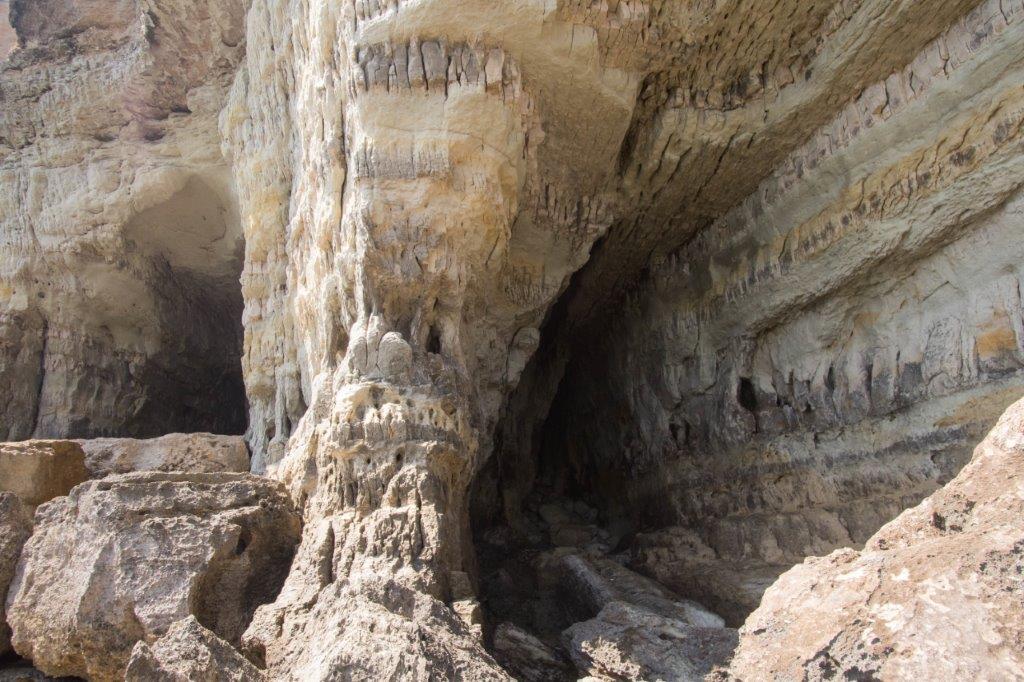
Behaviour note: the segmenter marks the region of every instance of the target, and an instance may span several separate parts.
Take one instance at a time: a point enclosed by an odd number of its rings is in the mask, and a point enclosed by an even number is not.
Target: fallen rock
[[[7,602],[14,648],[48,674],[81,676],[94,680],[121,679],[135,642],[150,642],[163,635],[172,623],[191,615],[223,639],[236,644],[258,605],[274,599],[286,575],[300,532],[300,520],[280,484],[251,474],[229,473],[192,474],[151,472],[113,476],[79,485],[68,495],[38,509],[35,533],[25,546]]]
[[[627,602],[644,608],[663,617],[681,621],[699,627],[724,627],[724,620],[695,601],[681,598],[656,582],[629,569],[608,557],[570,553],[555,550],[552,555],[558,567],[557,573],[563,595],[583,617],[592,617],[612,602]]]
[[[727,663],[736,643],[736,630],[720,627],[698,627],[681,620],[661,616],[643,607],[619,601],[614,601],[607,604],[595,618],[573,625],[563,633],[563,643],[579,672],[601,679],[684,681],[701,680],[716,667]]]
[[[243,436],[219,435],[208,433],[173,433],[150,439],[118,438],[102,438],[77,441],[85,452],[85,464],[92,478],[101,478],[110,474],[119,474],[140,471],[177,471],[193,473],[232,472],[249,472],[249,454]]]
[[[740,644],[727,674],[731,679],[1020,679],[1024,664],[1024,609],[1020,597],[1024,588],[1024,399],[1010,407],[974,453],[972,460],[949,484],[880,529],[860,552],[844,548],[824,557],[811,558],[784,574],[765,594],[763,602],[740,630]]]
[[[126,682],[192,682],[200,679],[206,682],[260,682],[266,679],[264,673],[247,660],[232,646],[199,623],[193,615],[172,624],[164,636],[150,644],[139,641],[134,647],[124,678]]]
[[[573,677],[573,667],[553,649],[525,630],[511,623],[506,622],[496,626],[493,638],[493,652],[496,660],[517,679],[526,682],[559,682]]]
[[[25,505],[33,508],[56,497],[66,495],[76,485],[88,479],[88,473],[84,463],[85,455],[79,444],[66,440],[31,440],[29,441],[0,443],[0,488],[15,493]]]
[[[10,649],[10,629],[7,623],[4,605],[8,588],[15,573],[15,569],[24,543],[32,533],[32,519],[30,514],[15,494],[8,492],[0,492],[0,655],[7,653]]]

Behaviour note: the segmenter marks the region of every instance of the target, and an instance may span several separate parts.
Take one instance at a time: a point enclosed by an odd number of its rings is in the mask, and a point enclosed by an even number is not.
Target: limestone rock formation
[[[659,632],[686,655],[670,665],[681,677],[705,671],[740,624],[775,578],[806,557],[863,545],[881,526],[952,479],[1000,412],[1024,390],[1024,245],[1018,237],[1024,216],[1024,3],[1020,0],[601,0],[10,0],[18,47],[0,63],[0,406],[0,438],[148,438],[193,431],[244,435],[254,473],[279,482],[304,523],[288,577],[241,633],[253,600],[220,611],[247,614],[228,625],[194,614],[273,679],[308,681],[363,677],[507,679],[508,673],[487,650],[547,658],[531,639],[494,626],[507,622],[582,669],[567,674],[671,675]],[[215,467],[180,437],[167,446],[86,444],[95,477],[137,468],[186,469],[92,482],[40,511],[45,520],[21,563],[57,573],[55,550],[118,538],[144,555],[177,541],[141,545],[142,527],[106,532],[98,498],[117,497],[109,523],[128,523],[133,501],[177,510],[145,521],[161,528],[180,518],[189,574],[230,544],[213,519],[235,513],[197,491],[208,484],[262,490],[283,509],[273,484],[197,472]],[[168,605],[158,627],[135,623],[126,595],[91,590],[87,608],[116,622],[106,641],[48,631],[30,645],[38,663],[104,676],[124,667],[133,642],[156,637],[190,610]],[[27,608],[84,603],[24,581]],[[125,575],[116,543],[81,575]],[[709,628],[707,651],[687,650],[693,629]],[[79,543],[62,539],[76,518],[90,529]],[[146,665],[166,665],[154,648]]]
[[[85,455],[79,444],[70,441],[48,440],[0,443],[0,489],[15,493],[21,501],[32,509],[56,497],[68,494],[73,487],[87,479],[89,475],[85,465]]]
[[[91,680],[121,680],[135,642],[156,640],[176,621],[191,615],[222,638],[236,644],[258,605],[275,597],[288,569],[300,531],[300,521],[279,484],[248,474],[217,473],[197,474],[151,472],[113,476],[79,485],[66,497],[56,499],[38,509],[34,533],[25,545],[7,601],[7,617],[13,631],[13,647],[47,674],[84,676]]]
[[[7,623],[5,605],[7,592],[15,573],[15,569],[24,543],[32,533],[32,516],[15,494],[8,492],[0,492],[0,657],[10,651],[10,628]]]
[[[201,625],[193,615],[170,625],[167,633],[151,644],[140,641],[135,645],[124,676],[126,682],[251,682],[264,682],[263,673],[222,639]]]
[[[605,606],[595,618],[571,626],[564,634],[566,645],[578,670],[589,676],[605,680],[660,680],[666,682],[698,682],[714,669],[728,661],[736,644],[736,631],[728,628],[696,626],[688,622],[662,616],[641,606],[615,601]]]
[[[249,470],[249,454],[243,438],[239,436],[227,436],[204,433],[174,433],[150,439],[112,438],[101,438],[77,441],[85,452],[85,464],[92,478],[101,478],[110,474],[120,474],[141,471],[174,471],[195,473],[244,472]]]
[[[736,679],[832,679],[836,677],[886,679],[1019,679],[1024,672],[1024,611],[1019,597],[1024,588],[1024,402],[1016,401],[976,450],[970,463],[945,487],[881,528],[861,551],[846,549],[808,560],[787,572],[765,592],[764,600],[743,626],[739,647],[728,673]]]

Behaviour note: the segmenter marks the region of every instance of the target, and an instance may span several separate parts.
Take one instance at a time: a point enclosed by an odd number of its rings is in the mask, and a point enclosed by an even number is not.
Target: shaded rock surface
[[[172,624],[164,635],[151,644],[140,641],[135,645],[124,676],[125,682],[264,682],[265,675],[228,643],[200,624],[193,615]]]
[[[1024,613],[1020,599],[1024,586],[1024,401],[1018,401],[1004,414],[988,437],[976,448],[972,460],[949,484],[881,528],[861,551],[846,549],[809,559],[787,572],[765,592],[764,600],[740,630],[740,643],[729,670],[730,678],[751,680],[822,679],[1020,679],[1024,670]]]
[[[177,471],[193,473],[244,472],[249,470],[249,454],[243,438],[239,436],[218,435],[206,433],[174,433],[150,439],[114,438],[102,438],[77,441],[85,453],[85,463],[91,478],[101,478],[110,474],[119,474],[140,471]]]
[[[685,621],[665,617],[638,605],[615,601],[605,606],[595,618],[571,626],[563,634],[566,648],[579,671],[585,675],[607,680],[657,680],[680,682],[698,682],[714,669],[729,661],[738,638],[735,630],[722,627],[701,627]]]
[[[35,440],[31,441],[0,443],[0,489],[15,493],[23,503],[33,508],[58,496],[66,495],[75,486],[88,478],[88,471],[85,465],[85,454],[80,445],[72,441],[50,440]]]
[[[241,645],[274,679],[312,681],[352,677],[505,679],[508,675],[488,653],[488,610],[564,652],[563,630],[586,621],[617,638],[584,665],[635,657],[642,670],[658,643],[635,638],[633,622],[689,621],[686,597],[739,624],[774,577],[807,556],[865,543],[882,525],[956,475],[976,440],[1024,385],[1021,222],[1024,5],[1020,0],[779,0],[764,2],[431,0],[13,0],[9,12],[19,46],[0,66],[0,414],[0,438],[150,436],[180,431],[245,432],[254,471],[279,481],[304,520],[300,546],[281,593],[258,609]],[[75,667],[120,665],[145,625],[103,628],[113,639],[85,655],[62,645],[39,658],[75,657]],[[130,625],[136,615],[110,586],[78,610]],[[198,622],[235,644],[235,629],[197,612]],[[584,559],[571,582],[559,565],[570,554]],[[194,493],[165,479],[166,494],[185,503]],[[95,566],[121,564],[115,541]],[[657,590],[599,558],[663,583]],[[506,556],[485,557],[494,539]]]
[[[16,567],[22,548],[32,531],[32,517],[29,509],[24,506],[15,494],[8,492],[0,492],[0,656],[7,654],[11,648],[10,637],[11,633],[6,617],[5,606],[8,589],[15,574]]]
[[[80,676],[95,680],[121,679],[135,642],[153,640],[163,635],[172,623],[191,615],[225,640],[237,644],[257,605],[274,599],[289,567],[300,530],[300,520],[278,483],[248,474],[226,473],[193,474],[152,472],[120,475],[79,485],[66,497],[56,499],[37,510],[35,532],[25,546],[7,601],[14,648],[47,674]]]
[[[568,661],[561,654],[521,627],[506,622],[498,625],[493,634],[492,650],[497,661],[517,679],[527,682],[558,682],[570,678],[574,671]]]

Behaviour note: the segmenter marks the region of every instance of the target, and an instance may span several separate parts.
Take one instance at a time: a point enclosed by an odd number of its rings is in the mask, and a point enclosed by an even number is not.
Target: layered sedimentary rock
[[[773,107],[798,101],[784,94],[815,87],[824,67],[808,68],[765,107],[768,125],[735,128],[742,108],[706,107],[698,114],[686,100],[665,103],[656,178],[678,165],[680,173],[695,174],[694,144],[721,129],[737,137],[721,150],[713,178],[705,182],[705,202],[750,190],[726,211],[710,212],[694,235],[648,260],[649,271],[610,315],[594,302],[607,269],[599,255],[581,274],[579,286],[509,405],[499,480],[509,507],[538,479],[582,491],[609,516],[629,519],[640,535],[634,545],[635,565],[684,594],[695,596],[739,624],[778,574],[807,555],[864,543],[879,526],[950,479],[969,457],[971,447],[1024,387],[1018,231],[1024,220],[1021,69],[1024,10],[1019,3],[982,2],[946,26],[925,21],[900,30],[917,32],[873,67],[857,71],[858,89],[805,108],[803,121],[771,124]],[[763,178],[749,184],[753,155],[795,129],[806,126]],[[859,21],[856,9],[820,53],[838,58],[847,44],[833,41]],[[877,16],[862,44],[863,50],[883,39],[888,24]],[[548,395],[552,408],[538,423],[538,396]],[[594,321],[572,306],[587,301]]]
[[[673,1],[315,0],[15,0],[9,13],[21,47],[0,68],[0,226],[0,438],[150,436],[186,431],[246,434],[254,472],[279,480],[304,518],[301,544],[281,593],[258,610],[244,635],[209,626],[275,679],[508,677],[485,649],[493,634],[485,609],[509,611],[498,653],[532,676],[584,673],[633,676],[699,675],[723,658],[732,634],[688,596],[738,625],[778,574],[808,555],[863,543],[885,522],[957,474],[973,442],[1023,386],[1024,337],[1019,290],[1024,40],[1021,0],[797,0],[697,3]],[[153,451],[123,445],[88,446],[93,476],[135,468],[202,470],[213,462],[181,445]],[[225,652],[190,625],[163,649],[140,649],[140,663],[176,676],[179,644]],[[474,540],[483,555],[483,578],[552,595],[552,605],[525,596],[519,609],[479,583]],[[167,489],[169,506],[189,498],[185,478]],[[709,656],[683,649],[706,627]],[[109,644],[122,668],[134,636]],[[99,649],[76,657],[77,671],[96,665]]]
[[[6,607],[15,650],[45,672],[55,676],[71,675],[96,680],[121,679],[135,642],[157,640],[174,622],[191,615],[223,639],[236,644],[258,605],[274,598],[289,567],[300,532],[300,520],[280,484],[247,474],[218,473],[196,474],[151,472],[121,475],[81,484],[68,494],[37,509],[34,533],[23,549]]]
[[[789,571],[766,592],[764,600],[746,623],[729,674],[738,679],[831,679],[837,676],[882,679],[1018,679],[1024,669],[1024,616],[1018,596],[1024,588],[1024,530],[1020,521],[1024,508],[1024,401],[1017,401],[975,451],[972,460],[948,485],[880,529],[861,551],[846,549],[810,559]]]
[[[240,228],[217,130],[217,117],[244,47],[243,2],[39,0],[14,0],[9,15],[22,48],[0,63],[0,181],[5,189],[0,200],[0,370],[0,440],[39,437],[153,436],[175,431],[243,432],[246,420],[239,356],[241,347]]]

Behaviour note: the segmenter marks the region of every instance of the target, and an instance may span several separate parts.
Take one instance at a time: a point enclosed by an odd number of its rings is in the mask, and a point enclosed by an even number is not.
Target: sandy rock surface
[[[10,651],[10,628],[7,623],[5,605],[8,589],[15,574],[16,567],[22,548],[32,531],[32,517],[29,509],[24,506],[15,494],[8,492],[0,492],[0,656]]]
[[[880,529],[860,552],[848,549],[808,560],[787,572],[765,592],[764,600],[741,629],[739,646],[728,672],[731,677],[744,680],[831,679],[837,676],[883,679],[1019,679],[1024,671],[1024,615],[1020,599],[1024,586],[1024,401],[1018,401],[1005,413],[988,437],[976,448],[972,460],[951,483]]]
[[[124,676],[125,682],[265,682],[264,674],[229,644],[199,623],[193,615],[172,624],[165,634],[150,645],[142,641],[135,645]]]
[[[27,505],[33,508],[58,496],[66,495],[75,486],[88,478],[88,471],[85,465],[85,455],[80,445],[72,441],[50,440],[35,440],[31,441],[0,443],[0,489],[15,493]]]
[[[114,438],[102,438],[77,441],[85,453],[85,463],[91,478],[101,478],[110,474],[119,474],[140,471],[174,471],[194,473],[231,472],[249,471],[249,453],[242,436],[231,436],[202,433],[174,433],[150,439]]]
[[[37,511],[35,532],[25,546],[7,602],[15,649],[47,674],[80,676],[95,680],[120,680],[135,642],[155,640],[175,622],[191,614],[222,638],[236,644],[258,605],[274,598],[288,569],[300,529],[299,518],[278,484],[246,473],[190,474],[149,472],[115,476],[77,486],[68,497],[58,498]]]

